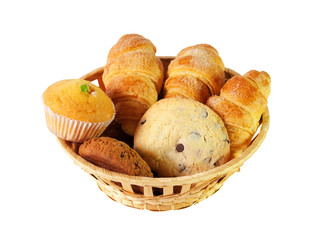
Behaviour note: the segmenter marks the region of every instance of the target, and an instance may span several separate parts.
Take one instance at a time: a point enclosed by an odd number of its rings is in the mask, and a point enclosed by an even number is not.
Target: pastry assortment
[[[169,65],[165,80],[163,65],[156,53],[156,48],[151,41],[138,34],[128,34],[121,37],[108,54],[102,77],[99,81],[99,87],[89,81],[81,79],[62,80],[49,86],[42,96],[48,129],[58,137],[69,141],[75,152],[94,165],[111,171],[134,176],[154,177],[176,177],[196,174],[217,167],[238,156],[248,147],[260,123],[261,117],[266,108],[270,90],[270,77],[266,72],[250,71],[243,76],[235,76],[226,81],[223,62],[216,49],[207,44],[200,44],[184,48]]]

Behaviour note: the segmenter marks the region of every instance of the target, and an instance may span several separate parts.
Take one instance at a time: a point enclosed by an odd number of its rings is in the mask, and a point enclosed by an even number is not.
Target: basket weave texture
[[[180,209],[188,207],[201,201],[207,198],[216,192],[222,187],[224,182],[233,174],[238,171],[245,161],[250,158],[259,147],[265,138],[269,127],[269,111],[267,107],[261,118],[262,123],[257,134],[250,145],[239,157],[235,158],[224,164],[208,171],[189,176],[176,177],[170,178],[155,178],[132,176],[114,172],[98,167],[87,161],[74,151],[71,143],[62,139],[57,138],[62,147],[75,163],[95,179],[99,188],[110,198],[115,201],[134,208],[151,210],[152,211],[163,211]],[[103,66],[85,75],[82,78],[90,81],[97,80],[101,88],[103,88],[102,80]],[[159,57],[162,61],[166,72],[167,66],[174,57]],[[235,75],[240,75],[233,70],[226,68],[225,73],[227,79]]]

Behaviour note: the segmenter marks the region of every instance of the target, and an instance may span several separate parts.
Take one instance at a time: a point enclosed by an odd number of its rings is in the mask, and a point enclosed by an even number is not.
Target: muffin
[[[113,138],[105,137],[97,137],[84,142],[79,148],[78,154],[87,160],[95,165],[112,171],[135,176],[143,176],[152,177],[153,175],[150,168],[146,162],[142,159],[136,151],[123,142],[117,140]]]
[[[100,88],[88,81],[80,79],[71,79],[56,82],[46,89],[42,96],[44,106],[47,125],[51,132],[52,132],[57,136],[66,140],[76,142],[82,142],[91,138],[100,136],[114,118],[115,112],[113,103],[111,100]]]
[[[152,106],[142,117],[137,127],[134,137],[134,148],[149,165],[153,171],[157,173],[159,177],[172,177],[196,174],[210,169],[227,161],[230,153],[230,144],[227,131],[221,118],[215,112],[205,105],[194,100],[190,99],[167,98],[159,101]]]

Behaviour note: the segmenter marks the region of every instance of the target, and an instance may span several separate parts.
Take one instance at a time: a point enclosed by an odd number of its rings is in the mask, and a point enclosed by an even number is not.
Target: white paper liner
[[[114,117],[106,121],[97,123],[83,121],[71,119],[67,117],[54,113],[49,107],[44,104],[43,103],[44,107],[47,125],[50,131],[58,137],[69,141],[78,142],[82,142],[95,137],[99,137],[104,131],[109,124],[113,121]]]

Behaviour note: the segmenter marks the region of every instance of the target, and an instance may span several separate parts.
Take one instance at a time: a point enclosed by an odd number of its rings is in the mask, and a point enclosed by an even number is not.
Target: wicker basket
[[[259,131],[248,148],[238,157],[231,160],[225,164],[208,171],[189,176],[176,177],[170,178],[155,178],[131,176],[110,171],[96,166],[87,161],[74,152],[73,148],[70,142],[58,138],[58,142],[73,160],[75,164],[79,166],[96,180],[99,188],[110,198],[127,206],[140,209],[145,209],[153,211],[162,211],[185,208],[197,203],[207,198],[219,190],[223,184],[231,175],[240,170],[240,168],[247,159],[251,157],[261,144],[265,137],[269,127],[269,112],[267,107],[261,119],[262,122]],[[101,79],[103,71],[103,66],[89,73],[81,78],[92,81],[97,79],[102,89],[103,86]],[[174,57],[160,57],[166,70],[169,63]],[[227,78],[231,77],[239,74],[230,69],[226,69],[225,73]]]

